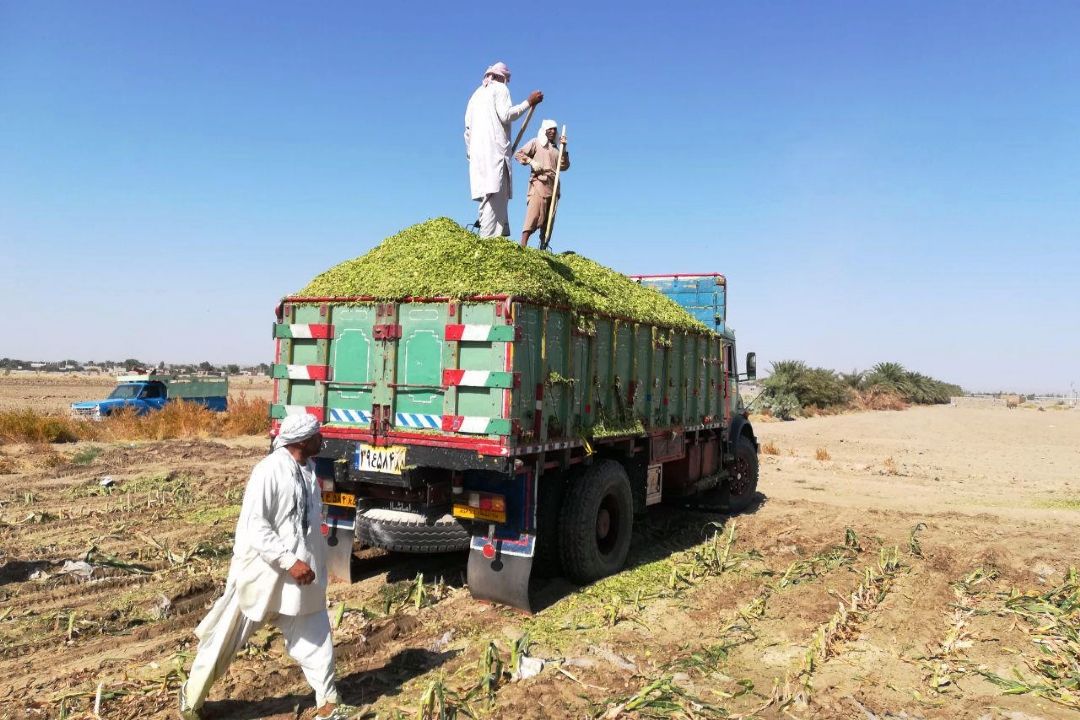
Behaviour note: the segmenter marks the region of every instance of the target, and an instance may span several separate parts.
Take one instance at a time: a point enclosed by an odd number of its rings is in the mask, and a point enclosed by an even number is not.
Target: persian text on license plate
[[[355,469],[359,471],[367,471],[400,475],[405,466],[406,460],[406,447],[400,446],[375,447],[363,443],[359,443],[356,450],[355,461]]]
[[[322,492],[322,500],[324,504],[347,507],[356,507],[356,499],[355,495],[346,493],[328,492]]]

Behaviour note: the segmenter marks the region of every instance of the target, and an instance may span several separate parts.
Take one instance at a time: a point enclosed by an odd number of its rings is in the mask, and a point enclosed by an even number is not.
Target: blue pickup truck
[[[180,377],[152,374],[119,376],[117,386],[106,399],[71,404],[72,413],[78,417],[99,420],[125,408],[132,408],[139,416],[154,410],[160,410],[168,403],[181,400],[201,404],[214,411],[227,411],[228,378],[208,377]]]

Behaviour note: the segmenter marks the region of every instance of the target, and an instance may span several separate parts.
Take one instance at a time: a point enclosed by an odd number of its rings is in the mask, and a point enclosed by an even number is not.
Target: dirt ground
[[[707,506],[657,508],[637,530],[627,570],[583,589],[560,580],[537,582],[533,595],[544,609],[531,616],[474,602],[463,585],[463,556],[412,558],[360,549],[355,560],[356,582],[330,586],[338,675],[345,702],[369,706],[372,718],[417,717],[428,689],[459,717],[526,718],[752,717],[769,718],[1076,718],[1080,589],[1068,568],[1080,565],[1080,411],[937,407],[756,424],[762,445],[760,504],[735,518]],[[100,687],[100,718],[172,717],[177,686],[194,649],[191,631],[223,585],[243,482],[267,446],[262,437],[237,440],[0,448],[0,718],[88,717]],[[274,631],[258,634],[211,693],[207,718],[292,718],[310,713],[314,697]],[[537,676],[514,681],[508,675],[515,642],[546,664]],[[91,579],[63,572],[64,562],[90,559]],[[105,475],[117,483],[110,490],[99,485]]]
[[[68,375],[64,374],[17,371],[7,375],[0,375],[0,411],[17,409],[30,406],[41,411],[54,412],[68,412],[71,403],[106,398],[116,384],[116,379],[110,376],[90,375]],[[272,400],[272,379],[265,377],[238,376],[230,379],[230,397],[243,396],[250,400]]]

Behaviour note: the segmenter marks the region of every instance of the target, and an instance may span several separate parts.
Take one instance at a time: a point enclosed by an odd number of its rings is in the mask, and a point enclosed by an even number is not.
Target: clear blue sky
[[[473,220],[461,134],[464,105],[486,66],[499,59],[510,65],[515,100],[540,87],[547,95],[541,114],[567,124],[574,154],[555,241],[625,272],[720,271],[730,277],[730,317],[743,350],[757,349],[763,364],[788,357],[845,370],[888,359],[974,389],[1067,390],[1080,372],[1080,3],[806,2],[547,4],[208,2],[5,2],[0,2],[0,285],[6,316],[0,356],[49,359],[138,357],[150,361],[260,362],[271,359],[270,325],[275,302],[316,274],[408,224],[438,215]],[[511,220],[516,232],[523,215],[524,173],[518,171]]]

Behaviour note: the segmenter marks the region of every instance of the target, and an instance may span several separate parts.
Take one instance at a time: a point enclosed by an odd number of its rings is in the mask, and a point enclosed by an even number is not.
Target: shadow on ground
[[[408,648],[397,653],[377,668],[355,672],[338,679],[337,686],[343,703],[360,706],[372,703],[384,696],[395,696],[404,683],[441,665],[458,654],[456,650],[441,652],[415,648]],[[301,716],[308,717],[314,704],[313,693],[303,694],[293,693],[256,701],[226,700],[207,702],[203,709],[204,720],[288,720]]]
[[[738,513],[729,511],[725,492],[718,490],[651,508],[645,520],[636,520],[629,556],[624,571],[668,557],[702,542],[716,527],[709,524],[717,523],[722,527],[729,519],[738,515],[754,513],[767,502],[767,497],[758,491],[749,507]],[[428,581],[440,578],[450,587],[465,587],[468,552],[425,555],[414,555],[366,548],[353,555],[352,576],[354,582],[385,574],[386,583],[412,581],[421,573]],[[529,591],[533,612],[539,612],[582,588],[561,577],[540,577],[534,572]]]
[[[756,513],[767,501],[767,497],[759,492],[747,508],[737,513],[729,511],[725,496],[720,492],[703,494],[686,500],[651,508],[645,520],[635,520],[634,534],[624,571],[666,558],[700,543],[714,532],[719,532],[729,519],[742,515]],[[561,577],[541,578],[534,577],[529,586],[533,612],[539,612],[583,588]]]

